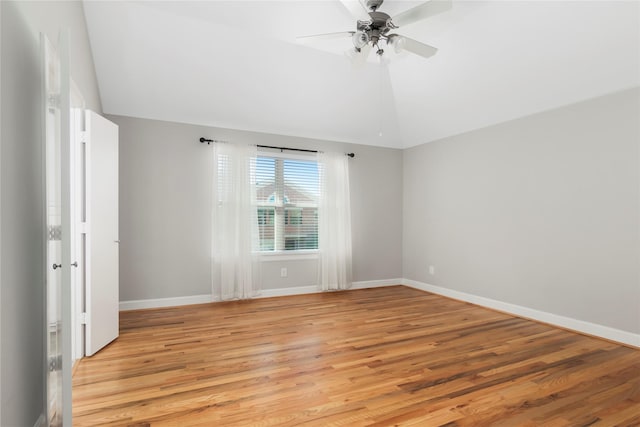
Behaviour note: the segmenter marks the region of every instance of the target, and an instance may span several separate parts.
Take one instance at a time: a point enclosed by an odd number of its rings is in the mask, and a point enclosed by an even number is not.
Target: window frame
[[[279,217],[281,217],[282,224],[281,225],[284,229],[285,225],[287,204],[282,203],[282,206],[263,204],[258,203],[256,207],[257,210],[268,208],[274,209],[274,214],[273,218],[274,226],[274,250],[260,250],[256,252],[262,257],[264,261],[281,261],[311,259],[318,259],[318,248],[308,249],[284,249],[285,245],[285,236],[282,236],[282,249],[277,248],[278,239],[275,235],[275,228]],[[315,153],[309,154],[304,154],[279,151],[273,151],[267,148],[259,148],[257,156],[258,158],[262,157],[276,159],[275,161],[294,160],[319,163]],[[289,207],[291,209],[303,209],[304,206],[297,205]],[[278,180],[278,172],[276,166],[275,179]],[[315,206],[316,212],[316,219],[318,205],[317,200]],[[282,214],[278,215],[278,210],[282,210]]]

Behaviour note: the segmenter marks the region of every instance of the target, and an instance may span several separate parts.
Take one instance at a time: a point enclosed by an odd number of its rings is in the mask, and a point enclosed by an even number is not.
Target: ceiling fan
[[[404,50],[425,58],[435,55],[437,48],[392,32],[397,29],[418,21],[449,10],[452,6],[452,0],[432,0],[402,12],[392,17],[385,13],[378,10],[382,4],[384,0],[340,0],[357,20],[356,30],[297,37],[298,41],[344,38],[350,37],[354,47],[350,52],[355,63],[364,63],[373,47],[380,57],[384,54],[384,50],[380,45],[382,41],[399,53]]]

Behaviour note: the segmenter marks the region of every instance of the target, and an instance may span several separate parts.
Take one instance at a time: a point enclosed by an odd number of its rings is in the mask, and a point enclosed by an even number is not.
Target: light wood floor
[[[625,426],[640,425],[640,351],[397,285],[383,288],[160,309],[122,312],[120,338],[96,355],[79,362],[73,380],[74,426],[122,425],[143,426],[358,426],[362,425],[475,426]]]

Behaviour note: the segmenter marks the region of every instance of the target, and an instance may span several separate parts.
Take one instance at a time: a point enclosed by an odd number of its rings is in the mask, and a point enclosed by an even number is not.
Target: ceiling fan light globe
[[[403,52],[404,50],[405,45],[406,41],[405,41],[404,37],[397,35],[391,35],[388,39],[389,44],[393,47],[395,53],[398,54]]]
[[[353,34],[352,39],[352,41],[357,50],[361,49],[363,47],[369,43],[370,39],[367,33],[366,33],[362,31],[357,31]]]

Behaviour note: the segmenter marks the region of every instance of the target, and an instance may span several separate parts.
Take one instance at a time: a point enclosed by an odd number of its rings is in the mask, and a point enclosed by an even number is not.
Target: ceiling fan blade
[[[323,40],[330,40],[335,39],[348,38],[352,37],[355,31],[346,31],[344,32],[339,32],[319,34],[314,35],[298,36],[296,38],[297,41],[303,43],[308,41]]]
[[[391,18],[392,23],[398,27],[402,27],[408,25],[417,21],[425,19],[437,14],[450,10],[452,7],[452,0],[431,0],[410,9],[404,12],[402,12]]]
[[[361,2],[360,0],[341,0],[341,2],[344,6],[351,14],[354,17],[358,20],[371,22],[371,18],[367,10]]]
[[[405,50],[425,58],[429,58],[437,53],[438,49],[432,46],[428,45],[407,37],[394,34],[388,36],[389,41],[395,49],[396,53],[398,53]]]

